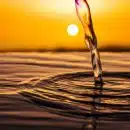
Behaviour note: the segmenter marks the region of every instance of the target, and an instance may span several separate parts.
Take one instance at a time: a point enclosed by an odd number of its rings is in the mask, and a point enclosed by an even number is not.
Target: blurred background
[[[83,29],[76,15],[75,8],[74,0],[6,0],[2,1],[0,1],[0,51],[34,51],[55,50],[55,51],[62,50],[85,50],[86,46],[84,43],[84,38]],[[130,51],[130,0],[88,0],[91,8],[94,26],[97,37],[100,50],[109,51]]]

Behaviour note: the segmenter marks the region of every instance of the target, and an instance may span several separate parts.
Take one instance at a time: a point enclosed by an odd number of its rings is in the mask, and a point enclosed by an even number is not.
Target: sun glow
[[[80,22],[76,14],[75,4],[75,0],[30,0],[32,1],[26,0],[0,0],[0,18],[1,16],[0,27],[1,30],[0,35],[0,50],[26,49],[50,49],[58,47],[59,48],[84,48],[85,46],[83,43],[84,31]],[[105,48],[109,47],[118,46],[127,48],[130,47],[130,39],[129,35],[130,29],[130,0],[87,0],[90,6],[95,30],[99,43],[100,48],[106,47]],[[76,24],[78,29],[73,28],[68,24]],[[75,30],[79,30],[76,33]],[[83,44],[77,44],[81,42]],[[113,43],[118,43],[115,45]]]
[[[52,0],[46,0],[48,1],[42,0],[41,0],[41,4],[39,1],[39,3],[41,7],[42,8],[38,8],[42,10],[43,9],[42,5],[44,5],[44,9],[45,7],[48,11],[49,8],[51,12],[52,11],[58,14],[70,14],[75,13],[75,0],[63,0],[65,1],[61,0],[53,0],[53,3]],[[94,12],[99,12],[103,10],[105,9],[103,8],[107,8],[105,7],[109,5],[104,3],[108,3],[106,1],[102,0],[97,0],[99,1],[93,0],[87,0],[91,8]]]
[[[68,25],[67,29],[68,35],[72,36],[76,36],[78,34],[79,30],[78,26],[74,24],[69,24],[71,25]]]

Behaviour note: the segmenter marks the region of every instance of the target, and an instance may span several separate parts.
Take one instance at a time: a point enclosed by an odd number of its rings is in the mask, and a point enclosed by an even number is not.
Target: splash
[[[103,84],[102,75],[102,68],[100,58],[99,52],[97,46],[97,40],[94,30],[92,20],[90,8],[88,3],[87,0],[75,0],[76,10],[78,16],[83,26],[85,35],[85,42],[88,46],[90,50],[91,54],[91,58],[92,64],[94,75],[95,84],[97,85],[98,84]]]

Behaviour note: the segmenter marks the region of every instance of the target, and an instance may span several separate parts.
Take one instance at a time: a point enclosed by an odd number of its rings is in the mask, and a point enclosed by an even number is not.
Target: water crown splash
[[[98,84],[103,84],[102,75],[102,68],[100,58],[99,52],[97,48],[97,39],[94,31],[92,19],[91,14],[90,8],[88,3],[87,0],[75,0],[76,10],[78,17],[81,22],[84,29],[85,37],[85,42],[88,46],[90,50],[91,54],[92,65],[94,74],[94,78],[96,86]]]

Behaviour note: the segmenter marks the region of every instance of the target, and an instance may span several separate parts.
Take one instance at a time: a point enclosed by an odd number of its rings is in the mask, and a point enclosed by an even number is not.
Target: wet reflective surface
[[[83,117],[95,115],[100,116],[108,116],[121,119],[120,118],[120,116],[124,116],[124,119],[129,114],[130,106],[130,91],[129,84],[130,86],[129,78],[130,74],[128,73],[105,73],[104,71],[104,86],[94,86],[93,83],[92,79],[91,74],[90,74],[83,72],[75,73],[71,74],[61,75],[53,77],[50,79],[41,81],[37,84],[37,88],[32,89],[27,91],[26,90],[19,93],[29,98],[35,103],[40,106],[45,107],[48,109],[50,108],[51,110],[60,114],[71,116],[76,116]]]
[[[1,128],[6,129],[31,129],[64,130],[111,130],[115,129],[122,130],[130,130],[130,83],[129,60],[128,53],[125,53],[122,55],[118,53],[102,53],[102,56],[104,68],[103,78],[104,82],[104,86],[96,86],[94,85],[92,72],[87,71],[85,69],[90,70],[89,65],[87,69],[86,58],[86,53],[76,53],[60,53],[56,54],[48,53],[38,54],[30,53],[26,54],[22,53],[1,54],[0,61],[0,100],[0,124]],[[112,57],[117,60],[107,60]],[[112,70],[108,72],[108,68]]]

